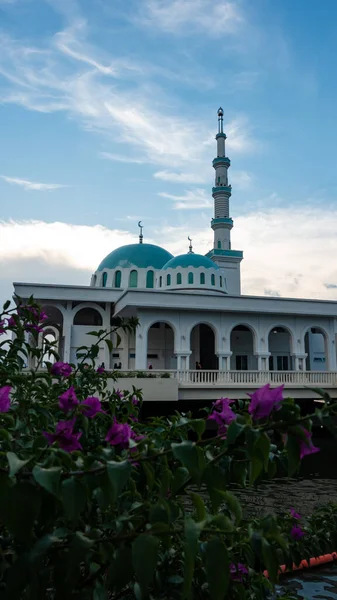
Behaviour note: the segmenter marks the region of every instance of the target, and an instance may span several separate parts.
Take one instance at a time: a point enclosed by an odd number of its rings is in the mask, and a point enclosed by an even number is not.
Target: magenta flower
[[[72,386],[62,394],[59,397],[59,406],[63,412],[67,413],[71,410],[75,408],[79,403],[79,402],[76,396],[75,391],[73,386]]]
[[[69,421],[60,421],[56,426],[56,434],[51,434],[47,432],[42,432],[48,441],[49,445],[51,445],[55,442],[57,442],[61,449],[67,452],[72,452],[76,450],[80,450],[83,448],[79,442],[82,432],[76,433],[72,432],[75,424],[76,420],[75,418]]]
[[[117,397],[118,395],[118,397],[121,401],[124,397],[124,395],[122,391],[118,389],[114,392]]]
[[[314,446],[312,440],[312,433],[307,430],[304,428],[302,428],[304,434],[306,438],[306,440],[301,439],[300,442],[300,459],[302,460],[305,456],[319,452],[320,450],[319,448]]]
[[[27,324],[25,325],[25,329],[28,333],[30,331],[35,331],[39,333],[43,331],[43,327],[40,326],[35,324]]]
[[[216,400],[217,401],[213,404],[213,408],[221,411],[224,407],[228,408],[227,407],[234,402],[234,400],[227,398],[225,398],[221,397],[220,399]]]
[[[133,405],[137,405],[139,404],[139,400],[136,396],[132,396],[132,399],[131,400]]]
[[[107,414],[102,409],[100,400],[96,397],[89,397],[87,398],[81,402],[81,405],[86,406],[87,408],[83,413],[86,417],[91,418],[95,417],[97,413],[102,413]]]
[[[129,447],[129,441],[132,436],[132,432],[130,426],[126,423],[122,424],[118,423],[115,418],[113,424],[108,431],[105,440],[113,446],[120,446],[124,449]]]
[[[270,388],[270,383],[265,385],[252,394],[247,394],[250,396],[251,400],[250,404],[248,408],[248,412],[252,415],[253,419],[259,419],[269,417],[271,413],[274,409],[278,409],[280,404],[283,400],[283,392],[284,384],[274,389]]]
[[[64,377],[69,377],[72,372],[72,367],[67,363],[63,363],[65,362],[58,361],[53,364],[51,368],[51,374],[54,375]]]
[[[6,328],[5,330],[6,321],[4,320],[0,320],[0,334],[1,336],[4,332],[5,334]]]
[[[100,367],[97,368],[97,373],[101,374],[104,373],[105,373],[105,368],[100,366]]]
[[[4,413],[9,411],[10,407],[10,401],[9,394],[11,390],[11,386],[5,386],[1,388],[0,389],[0,412]]]
[[[242,582],[249,572],[247,567],[243,564],[239,562],[236,566],[233,562],[230,565],[230,572],[231,578],[233,581]]]
[[[290,509],[290,513],[291,517],[297,520],[301,520],[301,518],[302,518],[300,514],[296,512],[295,508],[291,507]]]
[[[226,436],[227,428],[229,424],[237,418],[237,416],[230,407],[229,405],[232,401],[227,398],[221,398],[214,403],[213,411],[208,418],[209,420],[213,420],[217,423],[218,427],[218,434],[224,437]]]
[[[305,534],[301,527],[294,525],[296,526],[293,526],[290,533],[291,537],[295,540],[300,540]]]
[[[47,320],[49,318],[47,314],[43,311],[41,311],[38,316],[39,322],[41,322]]]
[[[12,315],[8,320],[7,318],[7,323],[8,327],[15,327],[16,325],[16,323]]]

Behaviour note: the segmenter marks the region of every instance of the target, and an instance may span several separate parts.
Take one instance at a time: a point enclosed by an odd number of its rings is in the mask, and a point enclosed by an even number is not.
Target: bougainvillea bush
[[[17,298],[15,309],[7,302],[0,318],[0,418],[0,598],[21,599],[160,599],[263,599],[276,582],[279,564],[292,562],[312,533],[295,512],[280,520],[268,515],[258,520],[246,521],[232,485],[255,485],[263,478],[272,478],[281,465],[294,475],[305,456],[318,451],[311,440],[311,420],[301,416],[299,408],[292,399],[284,398],[283,389],[265,386],[242,401],[235,402],[222,398],[196,418],[176,412],[172,417],[141,421],[142,394],[139,389],[109,391],[108,380],[111,374],[95,366],[100,346],[105,342],[111,351],[111,332],[92,332],[93,346],[78,349],[77,365],[62,362],[50,341],[40,350],[37,343],[48,317],[32,299],[25,304]],[[335,407],[325,394],[326,402],[317,414],[323,423],[330,426]],[[130,330],[136,327],[135,321],[120,320],[111,328],[115,334],[119,328]],[[208,422],[217,427],[213,438],[205,433]],[[328,517],[324,515],[315,522],[319,531]],[[34,368],[23,369],[23,364],[34,364]],[[267,568],[269,579],[262,574]]]

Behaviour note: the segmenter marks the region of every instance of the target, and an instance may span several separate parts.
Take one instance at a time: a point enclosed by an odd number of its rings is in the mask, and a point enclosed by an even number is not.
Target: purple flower
[[[237,418],[237,416],[230,407],[229,405],[232,401],[227,398],[221,398],[214,403],[213,411],[208,418],[209,420],[213,420],[217,423],[218,427],[218,434],[224,437],[226,436],[227,428],[228,425]],[[218,407],[221,410],[217,410]]]
[[[8,327],[15,327],[16,325],[16,321],[15,321],[13,316],[11,316],[8,320],[7,318],[7,323]]]
[[[72,432],[75,424],[76,420],[75,418],[69,421],[60,421],[56,426],[56,434],[51,434],[47,432],[42,432],[51,446],[55,442],[59,443],[60,448],[67,452],[72,452],[76,450],[80,450],[83,448],[79,442],[82,432],[76,433]]]
[[[86,417],[91,418],[95,417],[97,413],[102,413],[107,414],[102,409],[100,400],[96,397],[89,397],[87,398],[81,402],[81,405],[86,406],[87,408],[83,413]]]
[[[38,316],[39,322],[41,322],[47,320],[49,318],[47,314],[43,311],[41,311]]]
[[[101,366],[97,368],[97,373],[101,374],[104,373],[105,373],[105,368]]]
[[[233,562],[230,565],[230,572],[231,578],[233,581],[242,582],[249,572],[247,567],[243,564],[239,562],[236,566]]]
[[[252,415],[253,419],[259,419],[264,418],[269,416],[274,409],[278,409],[280,404],[283,400],[283,392],[284,384],[276,388],[272,389],[270,387],[270,383],[265,385],[252,394],[247,394],[250,396],[251,400],[248,410],[248,412]]]
[[[118,445],[125,449],[129,447],[129,441],[132,436],[132,432],[130,427],[127,423],[121,424],[122,423],[117,423],[115,419],[111,427],[108,431],[105,440],[114,447]]]
[[[6,325],[6,321],[4,320],[0,320],[0,335],[2,335],[6,330],[4,326]]]
[[[129,417],[130,420],[134,422],[138,422],[138,418],[134,415],[130,414]]]
[[[296,526],[293,526],[290,533],[291,537],[295,540],[300,540],[305,534],[301,527],[294,525]]]
[[[73,386],[72,386],[62,394],[59,397],[59,407],[66,413],[75,408],[79,403],[79,402],[76,396],[75,391]]]
[[[1,388],[0,389],[0,412],[4,413],[9,411],[10,407],[10,401],[9,394],[11,390],[11,386],[5,386]]]
[[[320,449],[319,448],[314,446],[312,440],[312,433],[305,429],[305,428],[301,428],[305,436],[306,440],[301,439],[300,442],[300,459],[302,460],[304,456],[316,453],[320,451]]]
[[[35,324],[29,324],[29,323],[25,325],[25,329],[27,332],[30,331],[35,331],[39,333],[43,331],[43,327],[40,326]]]
[[[63,363],[65,362],[58,361],[53,364],[51,368],[51,374],[54,375],[64,377],[69,377],[72,372],[72,367],[67,363]]]
[[[131,400],[133,405],[137,405],[139,404],[139,400],[136,396],[132,396],[132,399]]]
[[[121,401],[124,397],[124,395],[122,391],[118,389],[114,392],[117,397],[118,395],[118,397]]]
[[[300,514],[296,512],[295,508],[291,507],[290,509],[290,513],[291,517],[297,520],[301,520],[301,518],[302,518]]]
[[[221,411],[224,407],[228,408],[227,407],[234,402],[234,400],[227,398],[225,398],[221,397],[220,399],[216,400],[217,401],[213,404],[213,408]]]

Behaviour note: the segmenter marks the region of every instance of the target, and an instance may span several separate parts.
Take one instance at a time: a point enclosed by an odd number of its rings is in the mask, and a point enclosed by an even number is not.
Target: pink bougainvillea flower
[[[47,314],[43,311],[41,311],[38,316],[39,322],[41,322],[47,320],[49,318]]]
[[[12,315],[8,320],[7,318],[7,323],[8,327],[14,327],[16,326],[16,322],[14,318],[13,317]]]
[[[4,320],[0,320],[0,334],[1,336],[4,332],[5,334],[6,328],[5,330],[6,321]]]
[[[218,427],[218,434],[224,437],[226,436],[227,430],[228,425],[237,418],[236,413],[231,409],[229,405],[232,401],[227,398],[221,398],[214,404],[212,412],[208,418],[209,420],[213,420],[217,423]]]
[[[98,413],[102,413],[107,414],[102,410],[101,405],[99,398],[95,397],[89,397],[87,398],[81,402],[81,405],[87,407],[87,408],[83,413],[86,417],[91,418],[95,417]]]
[[[105,368],[101,366],[97,368],[97,373],[101,374],[104,373],[105,373]]]
[[[11,386],[5,386],[0,388],[0,412],[4,413],[9,411],[10,407],[10,400],[9,395],[11,390]]]
[[[312,433],[304,428],[302,428],[303,432],[305,436],[306,440],[301,439],[300,442],[300,459],[302,460],[305,456],[316,453],[320,451],[320,448],[314,446],[314,445],[312,441]]]
[[[239,562],[236,566],[233,562],[230,565],[230,572],[231,578],[233,581],[242,582],[249,572],[247,567],[243,564]]]
[[[250,396],[251,400],[250,404],[248,408],[248,412],[252,415],[253,419],[259,419],[269,417],[272,411],[279,408],[280,404],[283,400],[283,392],[284,384],[276,388],[270,388],[270,384],[265,385],[252,394],[247,394]]]
[[[216,400],[216,401],[213,405],[213,409],[214,409],[221,411],[224,407],[228,408],[227,407],[234,402],[234,400],[227,398],[223,398],[223,397]]]
[[[300,514],[296,512],[295,508],[291,507],[290,509],[290,513],[291,517],[297,520],[301,520],[301,518],[302,518]]]
[[[105,440],[113,446],[120,446],[124,449],[129,447],[129,441],[132,436],[132,432],[131,427],[126,423],[122,424],[117,422],[115,418],[113,424],[108,431]]]
[[[290,532],[291,537],[295,540],[300,540],[305,534],[301,527],[294,525],[296,526],[293,526]]]
[[[79,401],[76,396],[75,391],[73,386],[72,386],[62,394],[59,397],[59,406],[63,412],[67,413],[71,410],[75,408],[79,403]]]
[[[132,396],[132,399],[131,400],[133,405],[137,405],[139,404],[139,400],[136,396]]]
[[[32,324],[29,323],[25,325],[25,329],[27,332],[31,331],[35,331],[39,333],[43,331],[43,327],[39,326],[40,325]]]
[[[124,395],[122,391],[118,389],[116,390],[114,391],[116,392],[114,392],[117,397],[118,395],[118,397],[121,401],[124,397]]]
[[[53,364],[51,368],[51,374],[54,375],[64,377],[69,377],[72,372],[72,367],[67,363],[63,363],[65,362],[58,361]]]
[[[47,432],[42,432],[48,441],[49,445],[51,445],[55,442],[57,442],[61,449],[67,452],[72,452],[76,450],[80,450],[83,448],[79,442],[82,432],[74,433],[73,430],[76,420],[75,418],[69,421],[61,421],[57,423],[56,428],[56,433],[52,434]]]

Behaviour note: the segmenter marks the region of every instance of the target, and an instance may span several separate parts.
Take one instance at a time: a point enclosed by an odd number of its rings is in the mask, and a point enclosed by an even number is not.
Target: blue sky
[[[143,219],[145,240],[161,244],[177,254],[188,249],[187,235],[193,236],[195,251],[205,252],[212,246],[211,220],[213,171],[210,164],[215,154],[216,111],[220,104],[224,108],[233,190],[230,209],[235,221],[233,246],[244,251],[242,274],[244,293],[337,298],[337,271],[335,267],[337,214],[336,151],[337,128],[336,109],[337,3],[333,0],[254,0],[113,0],[0,0],[0,264],[3,282],[0,294],[9,295],[11,280],[86,283],[103,256],[117,246],[135,240],[138,219]]]

